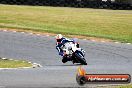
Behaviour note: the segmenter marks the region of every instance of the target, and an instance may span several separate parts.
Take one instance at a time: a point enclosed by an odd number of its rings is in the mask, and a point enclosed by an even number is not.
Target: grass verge
[[[6,60],[0,59],[0,68],[18,68],[27,67],[31,67],[32,65],[33,64],[26,62],[28,61],[18,60]]]
[[[125,85],[116,87],[114,88],[132,88],[132,84],[127,84],[129,85]]]
[[[40,32],[46,32],[59,34],[58,33],[66,34],[83,36],[90,37],[95,37],[106,38],[116,40],[123,42],[128,42],[132,43],[132,11],[130,10],[111,10],[99,9],[79,8],[73,8],[59,7],[55,7],[35,6],[26,6],[8,5],[0,5],[0,28],[5,28],[29,30]]]

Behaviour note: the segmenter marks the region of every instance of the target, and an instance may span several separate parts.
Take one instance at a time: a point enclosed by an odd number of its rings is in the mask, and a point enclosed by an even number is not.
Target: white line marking
[[[8,30],[3,30],[5,32]]]
[[[31,62],[27,62],[30,64],[31,64]]]
[[[84,39],[82,40],[86,40],[88,39]]]
[[[44,67],[42,65],[38,64],[37,63],[37,67]]]
[[[17,68],[0,68],[0,70],[11,70],[9,69],[14,70],[21,69],[25,69],[28,68],[26,69],[31,68],[33,67],[19,67]],[[0,88],[1,88],[1,87],[0,86]]]
[[[19,67],[18,70],[19,68],[22,69],[28,69],[33,67]]]
[[[18,68],[0,68],[0,70],[7,70],[11,69],[16,70]]]
[[[29,33],[31,35],[34,33]]]
[[[26,32],[22,32],[20,33],[24,33]]]
[[[14,59],[10,59],[8,60],[12,60]]]
[[[104,43],[106,41],[100,41]]]
[[[132,43],[125,43],[129,45]]]
[[[24,63],[25,63],[25,61],[21,61]]]
[[[94,40],[90,40],[94,42],[96,41]]]
[[[40,34],[36,34],[39,36],[40,36]]]
[[[3,60],[7,60],[7,58],[2,58]]]
[[[118,43],[120,42],[116,42],[114,43]]]
[[[37,63],[32,63],[35,65],[37,65]]]
[[[12,31],[15,33],[17,31]]]
[[[34,66],[31,67],[35,68],[39,67],[43,67],[43,66],[37,63],[33,63],[32,65]]]

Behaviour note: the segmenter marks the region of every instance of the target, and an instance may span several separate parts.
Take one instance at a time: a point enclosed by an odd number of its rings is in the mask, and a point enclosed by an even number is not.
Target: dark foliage
[[[53,6],[68,7],[73,7],[88,8],[99,8],[114,9],[132,9],[132,5],[129,3],[116,2],[112,2],[109,0],[105,2],[106,1],[98,0],[0,0],[0,3],[3,4],[18,5],[32,5],[47,6]]]

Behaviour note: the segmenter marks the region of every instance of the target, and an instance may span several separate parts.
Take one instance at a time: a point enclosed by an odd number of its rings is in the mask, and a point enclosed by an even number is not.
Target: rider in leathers
[[[57,40],[56,45],[56,49],[58,50],[59,54],[59,55],[63,56],[62,62],[65,63],[66,63],[66,62],[71,60],[69,57],[68,59],[65,53],[64,53],[61,47],[63,47],[65,43],[70,42],[74,42],[72,43],[76,44],[76,45],[79,49],[79,43],[76,42],[76,38],[75,40],[72,40],[65,38],[60,34],[59,33],[56,37],[56,42]]]

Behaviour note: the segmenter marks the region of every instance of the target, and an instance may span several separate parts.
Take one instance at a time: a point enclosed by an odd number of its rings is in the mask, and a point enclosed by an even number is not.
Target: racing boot
[[[65,56],[63,56],[62,62],[65,63],[68,61],[67,58],[66,54]]]

